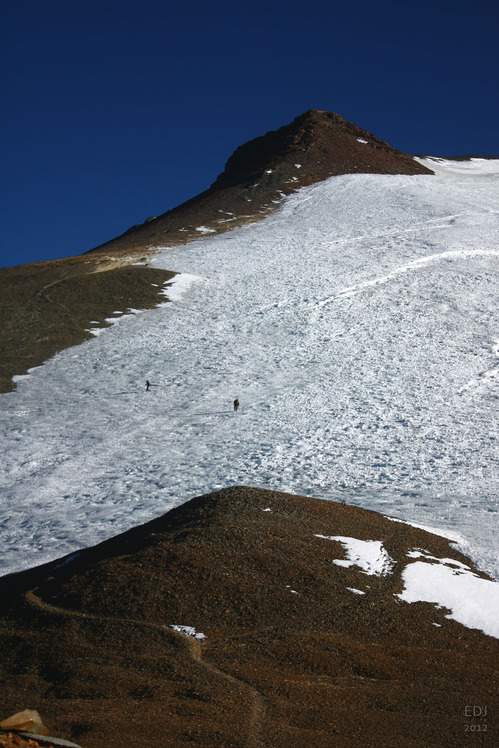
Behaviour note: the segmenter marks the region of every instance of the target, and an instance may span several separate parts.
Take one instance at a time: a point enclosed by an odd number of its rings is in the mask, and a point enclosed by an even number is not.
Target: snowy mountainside
[[[159,515],[191,497],[229,485],[250,485],[354,503],[450,533],[481,567],[499,578],[497,549],[498,485],[497,403],[499,388],[499,335],[497,289],[499,266],[499,161],[455,162],[425,159],[436,176],[344,175],[302,189],[285,199],[281,209],[260,222],[178,248],[159,249],[153,265],[177,271],[183,293],[162,308],[128,316],[90,342],[61,353],[20,381],[17,392],[1,396],[2,495],[0,533],[3,550],[1,573],[18,570],[96,542]],[[235,396],[242,402],[238,414],[231,412]],[[154,385],[145,392],[146,378]]]

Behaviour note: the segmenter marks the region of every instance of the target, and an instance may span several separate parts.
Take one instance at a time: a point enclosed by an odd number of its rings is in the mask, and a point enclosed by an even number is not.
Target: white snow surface
[[[479,577],[464,565],[450,559],[435,559],[429,555],[425,558],[439,562],[417,561],[407,565],[402,573],[405,589],[397,598],[410,603],[421,601],[434,603],[439,607],[445,607],[451,611],[445,617],[453,619],[470,628],[478,629],[491,636],[499,638],[499,583]]]
[[[227,486],[244,484],[351,503],[460,536],[459,547],[485,570],[499,578],[499,556],[497,548],[498,480],[499,308],[497,294],[499,267],[499,162],[477,159],[470,162],[429,161],[437,176],[345,175],[305,188],[286,198],[280,210],[258,222],[184,246],[161,250],[152,264],[187,275],[189,282],[170,304],[124,318],[88,342],[63,352],[19,379],[16,392],[0,395],[0,574],[18,570],[68,554],[142,523],[195,496]],[[237,414],[231,407],[236,396],[241,402]],[[146,378],[155,385],[146,393]]]
[[[169,626],[172,630],[176,631],[185,635],[199,640],[207,638],[205,634],[196,631],[195,627],[174,624]]]
[[[210,228],[203,226],[199,226],[201,227],[197,227],[196,230],[197,231],[204,234],[215,233],[215,229]]]
[[[344,547],[347,559],[336,559],[332,562],[338,566],[349,567],[353,566],[357,567],[364,573],[370,575],[385,576],[392,571],[395,562],[389,555],[384,548],[381,541],[369,540],[361,540],[353,537],[316,535],[316,537],[328,540],[340,542]]]

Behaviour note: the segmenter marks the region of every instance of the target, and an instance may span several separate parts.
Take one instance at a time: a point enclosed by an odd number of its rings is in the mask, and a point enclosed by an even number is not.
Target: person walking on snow
[[[234,407],[234,412],[237,412],[239,405],[239,400],[236,398],[234,401],[233,405]]]
[[[151,385],[150,381],[148,380],[146,380],[146,391],[149,391],[149,389]]]

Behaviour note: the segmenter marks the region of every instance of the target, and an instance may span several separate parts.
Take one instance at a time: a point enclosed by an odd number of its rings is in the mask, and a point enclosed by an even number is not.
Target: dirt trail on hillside
[[[25,598],[28,604],[41,611],[70,619],[74,618],[102,622],[120,622],[127,625],[138,626],[153,629],[160,632],[167,637],[173,637],[185,647],[193,662],[197,663],[218,678],[227,681],[241,692],[245,694],[248,702],[247,735],[247,748],[262,748],[266,744],[260,740],[265,713],[265,705],[263,695],[253,686],[241,679],[220,669],[214,664],[204,659],[204,649],[200,640],[164,625],[128,618],[114,618],[93,615],[80,611],[75,611],[48,603],[40,598],[33,589],[25,593]]]

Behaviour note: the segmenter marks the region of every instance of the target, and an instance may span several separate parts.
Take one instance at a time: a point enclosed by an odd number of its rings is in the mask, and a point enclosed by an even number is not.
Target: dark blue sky
[[[496,0],[360,0],[349,4],[332,0],[254,0],[250,2],[173,2],[155,0],[2,0],[0,4],[0,46],[3,110],[1,119],[2,179],[0,267],[82,253],[126,230],[131,225],[168,210],[210,186],[237,145],[287,123],[310,108],[334,111],[403,151],[439,155],[470,154],[498,155],[498,5]]]

